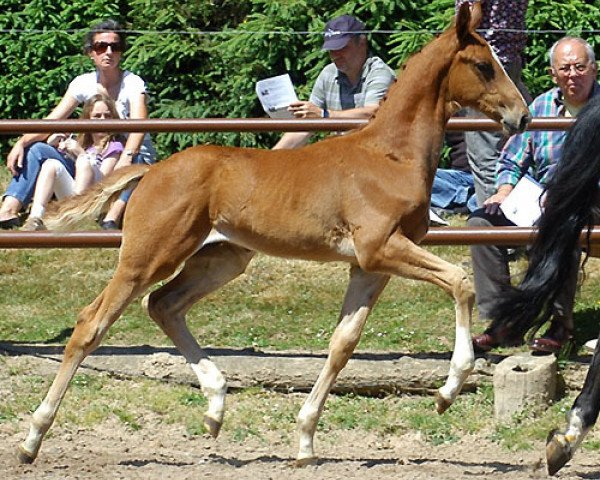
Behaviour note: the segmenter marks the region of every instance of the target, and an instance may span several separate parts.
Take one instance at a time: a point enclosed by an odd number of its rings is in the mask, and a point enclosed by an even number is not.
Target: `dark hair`
[[[83,49],[85,54],[89,54],[92,48],[95,35],[99,33],[108,32],[113,32],[118,34],[119,38],[119,43],[121,47],[121,51],[124,53],[127,47],[126,36],[121,25],[116,20],[108,19],[92,26],[85,36]]]

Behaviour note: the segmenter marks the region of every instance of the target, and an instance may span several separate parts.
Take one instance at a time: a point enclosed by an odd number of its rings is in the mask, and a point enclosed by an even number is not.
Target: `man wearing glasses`
[[[566,135],[566,131],[527,131],[509,138],[499,157],[496,179],[496,193],[485,200],[483,208],[473,212],[466,224],[470,226],[510,226],[514,224],[505,217],[499,207],[506,199],[520,179],[528,172],[541,186],[546,183],[555,165],[560,159]],[[597,66],[593,49],[585,40],[575,37],[563,37],[552,46],[549,52],[551,77],[556,87],[538,96],[529,106],[532,117],[574,117],[592,97],[600,94],[600,86],[597,82]],[[473,245],[471,249],[477,303],[480,319],[487,320],[494,301],[510,283],[510,274],[508,262],[508,247],[502,246]],[[556,300],[550,326],[543,336],[532,341],[530,347],[534,352],[557,353],[572,336],[573,326],[572,316],[578,269],[574,269],[575,273]],[[495,340],[487,331],[473,338],[475,351],[488,351],[498,345]],[[573,261],[579,262],[580,254],[575,252]]]

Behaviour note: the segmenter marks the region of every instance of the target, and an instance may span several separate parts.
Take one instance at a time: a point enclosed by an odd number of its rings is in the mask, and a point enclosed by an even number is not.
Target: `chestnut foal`
[[[460,107],[473,106],[501,124],[507,134],[523,131],[530,117],[525,102],[484,41],[475,31],[481,15],[478,2],[471,13],[466,3],[458,12],[454,25],[410,59],[373,118],[364,128],[348,135],[331,138],[299,149],[273,151],[212,146],[191,147],[152,167],[136,166],[119,170],[89,192],[64,205],[54,220],[93,214],[121,190],[139,181],[126,210],[119,262],[113,278],[95,301],[81,311],[56,377],[40,407],[34,412],[29,433],[18,452],[22,463],[36,459],[43,437],[52,423],[69,383],[81,363],[99,344],[109,327],[117,320],[127,305],[156,283],[180,272],[144,300],[149,314],[174,343],[196,373],[209,405],[204,419],[209,432],[216,437],[223,422],[226,380],[189,332],[184,315],[196,301],[240,275],[256,251],[277,256],[320,261],[345,261],[351,265],[349,283],[337,326],[331,338],[328,358],[298,417],[299,441],[298,464],[314,460],[313,437],[330,388],[354,351],[370,311],[392,275],[427,281],[441,287],[456,303],[456,338],[448,378],[437,394],[437,409],[440,414],[452,404],[475,363],[469,330],[474,293],[466,272],[418,246],[428,230],[429,199],[447,120]],[[202,246],[212,229],[227,236],[230,241]],[[45,221],[51,229],[56,223],[48,213]]]

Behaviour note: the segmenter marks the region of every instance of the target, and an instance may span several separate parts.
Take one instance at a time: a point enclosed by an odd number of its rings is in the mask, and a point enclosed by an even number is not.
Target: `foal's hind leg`
[[[360,264],[365,270],[384,272],[418,280],[424,280],[439,286],[455,300],[456,321],[455,344],[447,380],[444,386],[439,389],[437,397],[437,411],[441,414],[452,404],[474,366],[474,354],[470,332],[471,316],[474,299],[474,292],[466,273],[460,268],[449,263],[418,246],[401,234],[397,232],[377,249],[361,243],[370,240],[355,241],[357,247],[362,246],[362,249],[356,248]]]
[[[315,459],[313,442],[318,420],[322,412],[327,397],[339,373],[347,363],[353,352],[359,340],[369,313],[389,280],[389,276],[375,273],[366,273],[358,267],[352,266],[350,282],[348,286],[338,324],[331,338],[327,360],[311,392],[305,402],[298,416],[299,448],[297,463],[301,466],[309,463]]]
[[[25,441],[19,447],[18,458],[21,463],[32,463],[36,458],[44,436],[52,424],[69,384],[81,362],[97,347],[108,329],[119,317],[128,304],[146,288],[142,285],[138,285],[121,270],[118,270],[112,280],[94,302],[83,309],[79,315],[74,331],[65,348],[63,359],[56,376],[44,400],[34,413],[32,417],[29,433]]]
[[[150,316],[173,342],[197,375],[201,388],[208,401],[208,409],[204,418],[205,427],[213,437],[217,437],[223,421],[226,387],[225,379],[219,370],[200,347],[188,328],[185,318],[187,312],[199,299],[216,290],[243,273],[247,265],[254,255],[253,251],[227,243],[209,244],[186,261],[182,270],[175,278],[147,297],[147,309]]]

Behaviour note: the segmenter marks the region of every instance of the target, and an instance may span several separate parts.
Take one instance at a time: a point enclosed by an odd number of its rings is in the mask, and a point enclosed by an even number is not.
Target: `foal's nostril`
[[[519,129],[520,131],[524,131],[529,123],[531,119],[530,115],[528,113],[527,115],[523,115],[519,124]]]

